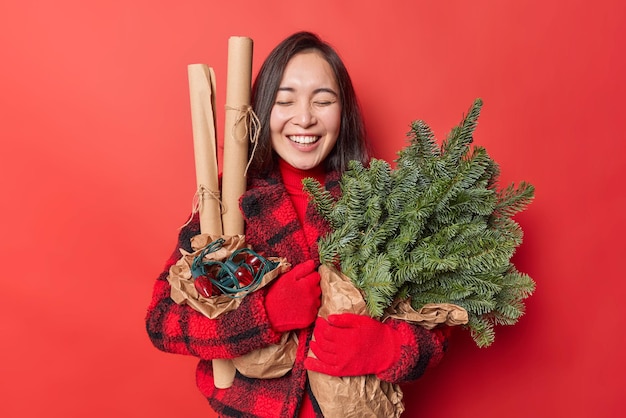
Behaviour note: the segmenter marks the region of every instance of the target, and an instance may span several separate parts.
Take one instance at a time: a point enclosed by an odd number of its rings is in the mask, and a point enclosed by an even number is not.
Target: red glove
[[[310,342],[310,348],[317,358],[308,357],[305,361],[305,367],[310,370],[334,376],[357,376],[382,373],[387,370],[399,360],[401,340],[398,331],[368,316],[346,313],[339,315],[330,315],[327,320],[319,317],[316,322],[314,332],[315,340]]]
[[[294,267],[289,271],[278,278],[270,286],[265,299],[265,305],[271,326],[278,332],[284,332],[292,330],[305,328],[311,325],[317,316],[321,301],[320,275],[315,268],[314,260],[309,260]]]

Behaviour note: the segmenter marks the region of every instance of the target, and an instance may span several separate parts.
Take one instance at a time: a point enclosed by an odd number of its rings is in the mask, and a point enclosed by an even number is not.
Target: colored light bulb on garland
[[[260,257],[254,254],[249,254],[245,257],[244,261],[246,264],[252,268],[255,274],[262,268],[263,264],[263,262]]]
[[[209,298],[215,294],[212,284],[207,276],[198,276],[194,281],[194,286],[200,295],[206,298]]]
[[[241,266],[235,270],[234,274],[241,287],[247,286],[253,282],[254,278],[253,273],[247,268],[245,266]]]

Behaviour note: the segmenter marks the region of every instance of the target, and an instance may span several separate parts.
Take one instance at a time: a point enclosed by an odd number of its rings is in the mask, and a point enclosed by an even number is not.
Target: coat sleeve
[[[167,262],[164,270],[159,276],[154,285],[152,298],[146,314],[146,328],[149,337],[156,348],[170,353],[192,355],[203,359],[226,358],[238,357],[251,351],[278,342],[282,336],[271,328],[264,305],[265,290],[261,289],[246,296],[238,308],[222,315],[216,319],[210,319],[188,305],[175,303],[170,297],[171,288],[167,279],[170,267],[181,257],[179,247],[190,251],[190,239],[199,232],[197,221],[184,228],[180,233],[177,247]]]
[[[444,326],[429,330],[420,326],[411,324],[405,321],[394,319],[389,319],[384,323],[400,332],[401,338],[400,358],[391,368],[377,375],[378,378],[384,381],[395,383],[400,383],[418,379],[430,368],[438,364],[441,360],[447,348],[448,340],[450,333],[450,327]]]

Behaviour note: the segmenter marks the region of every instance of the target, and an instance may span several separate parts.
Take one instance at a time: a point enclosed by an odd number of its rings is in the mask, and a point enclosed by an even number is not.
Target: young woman
[[[321,293],[319,283],[317,241],[328,229],[328,225],[319,217],[302,188],[301,180],[306,177],[317,178],[332,194],[339,195],[338,179],[350,160],[369,161],[369,156],[361,114],[348,72],[335,50],[312,33],[300,32],[285,39],[270,54],[262,66],[253,86],[252,105],[261,122],[258,142],[248,174],[248,188],[239,203],[246,222],[246,240],[257,252],[285,257],[294,267],[267,286],[246,296],[238,309],[211,320],[186,305],[178,305],[170,299],[170,287],[167,278],[169,267],[180,258],[179,247],[190,251],[189,239],[200,232],[197,218],[181,231],[176,249],[156,283],[146,319],[148,334],[156,347],[167,352],[197,356],[200,360],[197,369],[197,386],[220,416],[273,417],[322,417],[321,412],[307,384],[307,369],[335,376],[355,376],[375,374],[382,380],[397,383],[418,378],[441,358],[446,348],[446,330],[429,330],[400,321],[389,320],[382,323],[366,316],[346,314],[317,319]],[[210,360],[217,358],[233,358],[278,342],[282,334],[290,331],[297,332],[298,347],[294,366],[285,376],[273,379],[251,379],[237,373],[233,386],[227,389],[215,389]],[[310,347],[318,359],[306,359]],[[315,328],[316,342],[309,344]]]

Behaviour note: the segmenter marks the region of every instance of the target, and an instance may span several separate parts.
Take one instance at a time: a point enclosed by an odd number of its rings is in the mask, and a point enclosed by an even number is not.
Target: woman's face
[[[270,126],[272,146],[279,156],[293,167],[304,170],[312,169],[322,163],[336,144],[340,129],[341,113],[341,104],[339,100],[339,92],[336,79],[328,62],[317,51],[306,51],[292,57],[285,69],[270,116]]]

